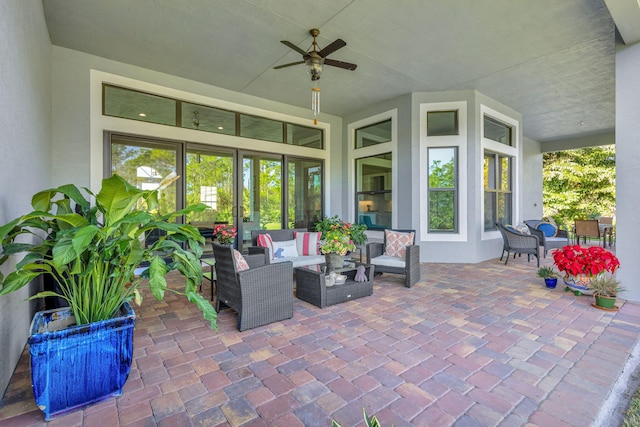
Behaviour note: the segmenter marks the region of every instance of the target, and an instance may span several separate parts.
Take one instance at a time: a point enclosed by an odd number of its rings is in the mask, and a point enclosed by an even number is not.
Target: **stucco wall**
[[[0,2],[0,81],[0,184],[0,224],[4,224],[18,216],[30,211],[31,196],[50,185],[50,149],[51,107],[50,56],[51,46],[40,0],[8,0]],[[17,293],[0,297],[0,395],[4,393],[18,359],[25,345],[30,322],[37,304],[24,301],[31,290],[24,288]],[[10,262],[1,268],[4,275],[8,274],[14,264]]]
[[[616,251],[621,263],[617,276],[627,290],[622,297],[635,301],[640,301],[640,264],[638,260],[640,253],[640,227],[638,223],[638,191],[640,184],[640,75],[640,43],[617,51],[616,58],[616,195]]]
[[[466,102],[466,162],[459,167],[464,168],[467,175],[465,183],[467,193],[466,200],[462,204],[466,217],[466,234],[463,239],[437,240],[424,241],[417,239],[421,247],[421,262],[476,262],[499,257],[502,246],[502,239],[498,232],[484,232],[482,225],[482,205],[483,193],[482,170],[483,155],[480,136],[481,122],[481,105],[505,115],[520,123],[519,130],[518,160],[515,173],[517,198],[514,202],[514,221],[522,220],[524,198],[534,199],[529,193],[540,192],[535,198],[541,206],[541,162],[540,147],[536,141],[523,141],[522,115],[511,108],[476,91],[462,91],[434,92],[417,92],[376,105],[344,118],[345,127],[343,139],[349,141],[348,126],[392,109],[397,109],[398,123],[397,152],[398,190],[393,196],[398,228],[415,228],[421,237],[421,220],[426,213],[421,205],[421,184],[425,179],[420,163],[421,149],[421,121],[426,119],[420,113],[420,105],[461,101]],[[522,147],[528,143],[532,143],[525,156]],[[349,195],[345,195],[344,203],[354,203]],[[530,183],[534,183],[534,189],[524,189]],[[534,163],[537,155],[538,163]]]

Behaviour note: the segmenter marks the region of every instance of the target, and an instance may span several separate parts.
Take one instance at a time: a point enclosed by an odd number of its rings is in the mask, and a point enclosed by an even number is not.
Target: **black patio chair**
[[[533,255],[537,258],[537,266],[540,267],[540,250],[538,238],[534,235],[521,234],[521,233],[512,231],[506,228],[500,223],[495,223],[503,238],[503,250],[500,258],[500,262],[504,256],[505,252],[507,253],[505,265],[508,263],[509,256],[512,252],[515,258],[515,254],[527,254],[527,260],[530,261],[530,256]]]
[[[233,246],[213,243],[213,249],[217,282],[217,293],[215,307],[219,313],[222,303],[228,306],[238,313],[238,329],[242,331],[274,322],[291,318],[293,314],[293,263],[287,262],[268,264],[264,254],[247,255],[243,256],[250,268],[239,272],[234,259]]]

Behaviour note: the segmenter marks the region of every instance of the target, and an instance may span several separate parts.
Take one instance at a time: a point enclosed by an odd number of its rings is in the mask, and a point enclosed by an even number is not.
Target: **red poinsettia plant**
[[[237,234],[237,230],[235,226],[230,226],[226,224],[220,224],[214,226],[213,234],[214,240],[221,244],[229,244],[233,242]]]
[[[595,276],[607,271],[613,274],[620,265],[618,258],[611,252],[601,247],[596,246],[584,247],[577,245],[569,245],[556,250],[553,253],[554,264],[556,265],[559,271],[563,271],[574,276],[584,275]]]

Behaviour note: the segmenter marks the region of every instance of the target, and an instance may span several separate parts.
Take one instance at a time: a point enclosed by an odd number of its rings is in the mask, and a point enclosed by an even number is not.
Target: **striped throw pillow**
[[[300,256],[316,255],[320,255],[319,248],[319,244],[321,232],[300,232],[294,231],[294,235],[296,242],[297,251]]]
[[[274,251],[273,242],[271,236],[267,233],[263,234],[259,234],[257,237],[257,245],[260,247],[268,248],[270,252],[270,259],[273,260],[274,258]]]

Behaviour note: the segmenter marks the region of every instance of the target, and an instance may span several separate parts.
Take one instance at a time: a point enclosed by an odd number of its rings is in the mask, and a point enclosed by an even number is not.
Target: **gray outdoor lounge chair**
[[[220,311],[221,302],[238,312],[238,329],[242,331],[274,322],[291,318],[293,314],[293,269],[291,261],[274,264],[267,264],[265,254],[247,255],[243,256],[250,268],[239,272],[234,261],[233,247],[213,243],[217,281],[216,311]]]
[[[367,264],[375,265],[375,273],[391,273],[400,274],[405,276],[405,286],[409,288],[420,280],[420,257],[419,246],[415,244],[415,230],[385,230],[384,237],[384,243],[370,243],[366,245],[366,254]],[[406,247],[405,257],[389,256],[385,255],[387,243],[387,235],[386,231],[390,231],[402,233],[414,233],[412,244]]]
[[[521,234],[510,230],[506,228],[500,223],[495,223],[503,238],[503,250],[500,259],[501,262],[506,251],[507,255],[505,261],[505,266],[508,262],[510,253],[514,253],[514,259],[516,254],[527,254],[528,261],[530,261],[530,256],[533,255],[537,258],[537,266],[540,267],[540,247],[538,238],[534,235]]]
[[[540,220],[524,220],[525,223],[529,229],[531,234],[537,236],[541,246],[543,246],[544,250],[543,256],[546,257],[548,252],[550,249],[559,248],[570,244],[568,232],[566,230],[558,229],[555,236],[548,236],[541,230],[537,227],[542,223],[546,223],[546,221]]]

